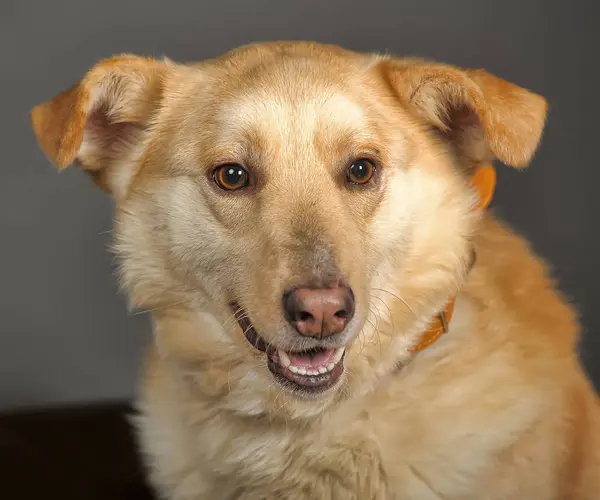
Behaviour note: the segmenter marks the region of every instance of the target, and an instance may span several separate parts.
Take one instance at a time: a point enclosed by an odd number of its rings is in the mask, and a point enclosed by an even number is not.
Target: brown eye
[[[249,176],[246,170],[239,165],[233,164],[227,164],[217,167],[214,171],[213,175],[215,183],[223,190],[234,191],[242,189],[248,186],[249,182]]]
[[[355,184],[362,185],[367,184],[371,180],[373,176],[375,171],[375,167],[373,163],[369,160],[365,159],[360,159],[355,161],[348,167],[346,175],[348,180],[351,184]]]

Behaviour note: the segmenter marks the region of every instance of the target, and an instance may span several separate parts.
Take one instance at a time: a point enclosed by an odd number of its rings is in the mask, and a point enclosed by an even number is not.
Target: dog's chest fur
[[[142,404],[143,415],[139,420],[143,446],[152,458],[151,472],[155,483],[166,487],[173,500],[230,499],[358,499],[458,499],[481,498],[477,485],[486,483],[490,474],[499,474],[497,455],[532,423],[542,404],[538,390],[523,387],[517,398],[508,390],[490,385],[490,381],[506,376],[510,365],[504,352],[489,357],[486,362],[465,371],[449,385],[440,382],[453,367],[438,363],[445,350],[453,351],[468,327],[468,306],[458,303],[452,336],[381,383],[376,391],[336,406],[321,419],[303,425],[290,421],[235,416],[215,411],[211,401],[166,402],[162,397]],[[177,397],[177,391],[170,387],[170,398]],[[550,486],[552,478],[544,478]],[[537,475],[544,469],[537,466]]]

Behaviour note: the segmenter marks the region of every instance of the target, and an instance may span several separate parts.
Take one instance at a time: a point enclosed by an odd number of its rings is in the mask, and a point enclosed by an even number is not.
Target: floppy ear
[[[165,62],[129,55],[123,55],[104,60],[95,65],[78,84],[60,94],[50,101],[36,106],[31,113],[32,125],[37,138],[47,157],[61,170],[75,162],[92,175],[100,186],[112,192],[123,189],[128,174],[132,174],[136,155],[160,103],[164,77],[167,66]]]
[[[451,66],[414,60],[388,61],[385,71],[392,86],[398,94],[418,115],[448,138],[458,154],[470,162],[479,163],[489,161],[493,155],[506,164],[517,167],[526,166],[536,151],[546,121],[547,103],[543,97],[494,76],[482,70],[462,70]]]

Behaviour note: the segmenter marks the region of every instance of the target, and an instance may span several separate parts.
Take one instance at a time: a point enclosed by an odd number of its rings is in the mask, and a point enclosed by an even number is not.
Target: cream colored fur
[[[489,214],[480,214],[468,179],[474,169],[495,157],[516,167],[527,164],[539,143],[547,105],[540,96],[485,73],[417,60],[390,59],[307,42],[251,45],[194,66],[124,55],[98,63],[77,86],[33,110],[32,121],[43,149],[60,168],[77,161],[116,200],[116,251],[122,264],[122,280],[133,306],[152,310],[155,338],[144,367],[136,423],[151,482],[164,499],[176,500],[370,500],[594,500],[600,497],[600,417],[597,398],[574,353],[579,329],[575,315],[549,279],[545,267],[519,236]],[[288,331],[280,309],[283,290],[321,272],[323,259],[333,262],[354,289],[358,309],[342,338],[347,347],[343,381],[319,397],[299,397],[278,384],[266,367],[265,354],[250,347],[233,316],[230,301],[242,303],[259,334],[270,343],[288,348],[299,343]],[[229,162],[244,164],[257,180],[244,194],[220,192],[211,180],[211,168]],[[456,311],[447,334],[421,353],[409,353],[435,315],[457,294]],[[377,181],[367,188],[346,187],[340,179],[348,162],[365,155],[378,159]],[[478,259],[470,273],[468,264],[473,247]]]

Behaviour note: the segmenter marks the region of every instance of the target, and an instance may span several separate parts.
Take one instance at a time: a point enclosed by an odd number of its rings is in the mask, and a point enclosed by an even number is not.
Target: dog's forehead
[[[260,136],[267,139],[289,141],[311,140],[317,135],[330,135],[359,133],[365,127],[366,119],[365,109],[349,95],[339,91],[329,91],[315,86],[312,91],[304,91],[304,95],[287,98],[283,92],[279,92],[275,89],[262,89],[254,93],[244,93],[233,97],[219,106],[216,116],[220,138],[224,140],[238,140],[242,137],[253,137]]]
[[[221,100],[215,108],[216,135],[217,141],[250,143],[255,147],[264,146],[292,152],[296,147],[311,147],[319,143],[333,146],[342,142],[357,142],[370,140],[372,133],[368,126],[368,108],[363,100],[362,87],[365,77],[359,71],[341,70],[334,74],[333,69],[326,64],[322,65],[317,61],[279,61],[249,73],[248,78],[236,76],[238,83],[226,92],[227,97]]]
[[[372,104],[371,79],[375,77],[364,67],[340,66],[337,72],[333,71],[336,66],[316,60],[283,59],[243,68],[218,67],[201,70],[203,77],[195,80],[184,92],[176,92],[178,104],[171,108],[185,118],[173,129],[178,147],[174,150],[177,155],[202,157],[202,164],[237,162],[259,165],[299,164],[296,160],[325,162],[332,165],[359,150],[380,150],[382,141],[380,119]]]

